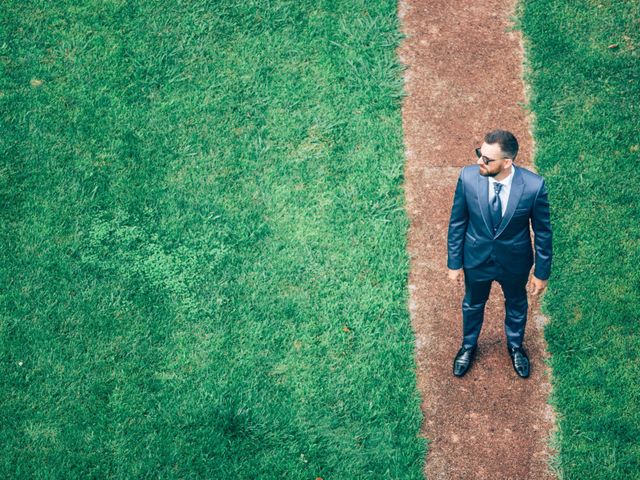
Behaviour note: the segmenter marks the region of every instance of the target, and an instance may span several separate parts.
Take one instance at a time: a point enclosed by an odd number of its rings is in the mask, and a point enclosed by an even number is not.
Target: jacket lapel
[[[501,222],[498,230],[496,233],[495,237],[498,237],[506,227],[510,221],[522,196],[524,189],[524,181],[520,169],[514,166],[515,169],[506,210]]]
[[[481,214],[490,237],[493,237],[492,228],[491,226],[492,224],[489,203],[488,204],[489,184],[488,178],[482,175],[478,174],[477,183],[478,203]]]
[[[490,237],[497,238],[506,227],[513,216],[515,210],[522,196],[524,189],[524,183],[520,169],[514,165],[514,174],[506,210],[495,236],[493,236],[491,225],[492,226],[490,209],[488,201],[489,187],[489,183],[488,178],[478,174],[477,185],[479,207],[486,227]]]

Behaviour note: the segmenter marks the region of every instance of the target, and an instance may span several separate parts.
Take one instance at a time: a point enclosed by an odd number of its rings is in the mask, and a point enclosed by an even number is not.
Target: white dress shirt
[[[502,212],[502,216],[504,217],[506,210],[512,182],[515,170],[515,166],[511,165],[511,173],[505,178],[498,182],[492,177],[488,177],[489,183],[489,204],[490,204],[495,195],[495,190],[494,183],[500,183],[503,185],[500,191],[500,197]]]

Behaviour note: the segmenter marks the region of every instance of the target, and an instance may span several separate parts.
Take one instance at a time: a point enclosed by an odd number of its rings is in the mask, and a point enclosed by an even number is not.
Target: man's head
[[[517,140],[511,132],[499,129],[488,132],[484,138],[484,142],[480,148],[475,151],[478,156],[477,162],[480,166],[480,175],[487,176],[504,178],[510,171],[511,166],[517,155],[519,147]]]

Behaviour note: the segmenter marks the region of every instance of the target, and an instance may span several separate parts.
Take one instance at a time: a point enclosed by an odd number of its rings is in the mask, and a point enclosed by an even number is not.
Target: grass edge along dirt
[[[553,375],[552,403],[557,414],[558,432],[554,442],[560,453],[553,459],[553,465],[563,479],[640,479],[640,389],[637,378],[640,343],[640,225],[640,180],[639,175],[640,133],[640,72],[638,68],[640,48],[640,4],[636,2],[565,2],[554,0],[520,0],[516,21],[523,33],[526,54],[525,80],[530,87],[537,169],[548,183],[554,234],[554,263],[548,289],[541,307],[550,320],[545,329]]]
[[[49,5],[11,1],[4,4],[0,18],[4,35],[0,48],[0,109],[4,125],[0,190],[2,194],[3,287],[0,330],[1,386],[0,476],[4,478],[421,478],[427,440],[418,435],[422,419],[415,375],[414,342],[407,306],[408,255],[406,249],[407,216],[404,210],[401,113],[402,77],[396,50],[400,37],[396,2],[154,2],[59,2]]]

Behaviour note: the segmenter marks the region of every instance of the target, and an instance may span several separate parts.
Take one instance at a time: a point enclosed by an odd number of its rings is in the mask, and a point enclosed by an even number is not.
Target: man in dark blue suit
[[[536,296],[545,289],[550,275],[552,255],[552,236],[547,188],[543,177],[514,164],[518,149],[518,142],[512,133],[502,130],[495,130],[486,134],[482,146],[476,149],[477,164],[463,167],[457,182],[448,231],[448,259],[449,279],[460,284],[462,270],[464,275],[465,294],[462,303],[463,325],[463,342],[454,360],[453,374],[463,376],[471,365],[483,321],[485,305],[494,279],[502,286],[505,299],[505,328],[507,348],[518,376],[525,378],[529,376],[529,360],[522,344],[526,325],[528,306],[526,285],[534,259],[529,228],[530,222],[534,233],[535,267],[531,285],[531,293]]]

